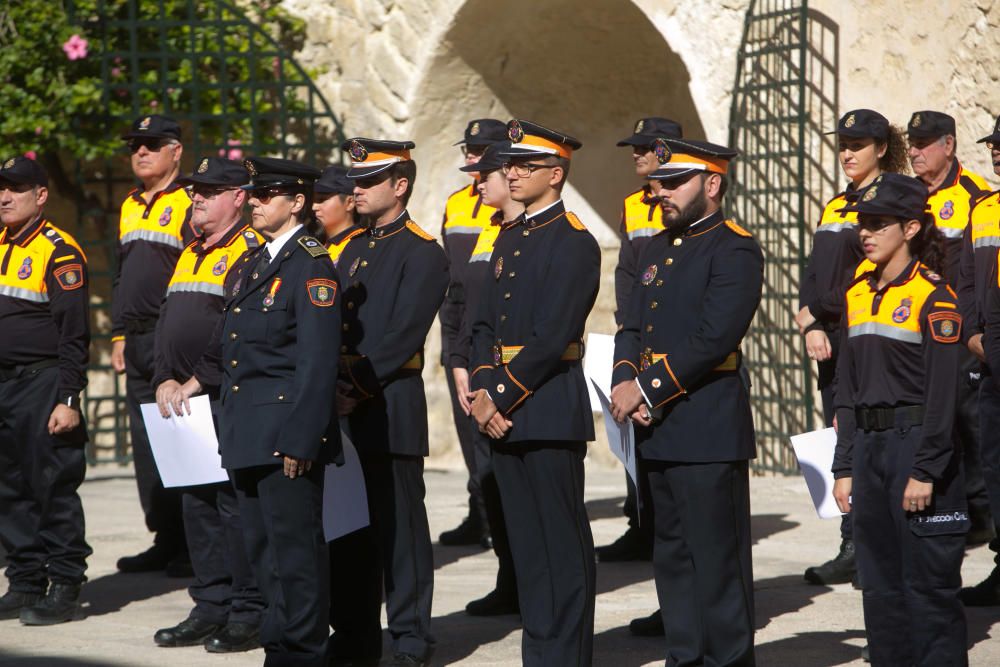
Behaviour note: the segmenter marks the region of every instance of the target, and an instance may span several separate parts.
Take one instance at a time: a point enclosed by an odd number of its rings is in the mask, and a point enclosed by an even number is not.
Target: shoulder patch
[[[406,227],[412,232],[419,237],[427,241],[435,241],[435,238],[424,230],[412,220],[407,220]]]
[[[82,265],[78,263],[74,263],[56,269],[53,274],[61,288],[66,291],[78,289],[84,285],[84,277]]]
[[[248,229],[243,232],[242,235],[245,241],[248,250],[252,250],[258,248],[261,244],[260,239],[254,231]]]
[[[566,219],[573,228],[579,231],[587,231],[586,227],[573,212],[566,211],[565,215]]]
[[[943,279],[939,274],[929,269],[928,267],[921,265],[920,272],[922,276],[935,285],[941,283]]]
[[[959,342],[961,332],[962,320],[961,315],[956,312],[939,312],[930,313],[927,317],[929,324],[931,337],[937,342],[948,344]]]
[[[298,239],[298,244],[309,253],[312,257],[316,258],[330,256],[327,250],[316,238],[309,236],[303,236]]]
[[[735,233],[740,236],[747,237],[752,237],[751,233],[739,225],[734,221],[730,219],[725,220],[725,224],[729,229]]]
[[[313,279],[306,282],[306,287],[310,301],[314,305],[320,307],[329,307],[334,305],[337,289],[337,285],[336,281],[328,279]]]

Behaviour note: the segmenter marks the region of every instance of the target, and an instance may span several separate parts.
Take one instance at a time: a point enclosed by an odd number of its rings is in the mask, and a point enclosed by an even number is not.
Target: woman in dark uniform
[[[842,211],[850,195],[867,186],[883,172],[904,173],[907,163],[905,140],[900,129],[892,126],[884,116],[869,109],[856,109],[843,115],[836,128],[839,161],[844,173],[850,181],[845,189],[827,203],[815,232],[812,251],[801,281],[798,313],[795,320],[804,335],[808,357],[818,363],[818,387],[821,393],[824,422],[830,427],[833,419],[833,386],[838,348],[838,335],[843,306],[844,290],[864,257],[858,237],[856,213]],[[807,568],[804,575],[806,581],[817,586],[850,582],[856,573],[850,518],[845,516],[841,523],[841,545],[837,556],[821,565]]]
[[[969,525],[959,455],[953,436],[962,319],[957,309],[955,294],[938,274],[944,263],[943,238],[926,212],[926,187],[915,179],[897,174],[882,174],[846,208],[858,214],[859,234],[865,256],[876,267],[858,276],[846,291],[835,400],[838,441],[833,467],[835,479],[834,496],[842,512],[851,512],[872,665],[967,665],[965,616],[958,595],[965,536]]]

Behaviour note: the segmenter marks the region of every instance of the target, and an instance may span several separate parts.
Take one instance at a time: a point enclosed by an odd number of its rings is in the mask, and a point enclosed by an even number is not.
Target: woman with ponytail
[[[833,421],[833,382],[835,374],[844,291],[864,257],[858,237],[856,213],[842,211],[849,198],[868,185],[884,172],[903,173],[907,167],[906,142],[901,130],[892,126],[884,116],[869,109],[856,109],[843,115],[837,126],[838,158],[845,175],[850,181],[845,190],[827,203],[815,232],[812,251],[800,284],[799,310],[796,321],[805,340],[808,357],[816,361],[818,369],[818,388],[821,392],[824,421],[828,427]],[[804,577],[808,583],[819,585],[846,583],[853,579],[856,571],[850,517],[845,515],[841,523],[841,546],[836,556],[823,564],[807,568]]]
[[[845,209],[857,213],[860,239],[865,256],[875,268],[860,275],[847,289],[835,401],[838,440],[834,462],[834,496],[842,512],[851,513],[871,662],[875,665],[966,665],[966,623],[958,592],[961,584],[960,569],[969,522],[958,453],[953,436],[962,319],[957,309],[955,294],[938,273],[944,266],[944,239],[926,209],[927,187],[909,176],[882,174]]]

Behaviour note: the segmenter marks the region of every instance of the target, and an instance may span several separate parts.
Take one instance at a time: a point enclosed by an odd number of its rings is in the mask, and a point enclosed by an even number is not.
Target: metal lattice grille
[[[196,159],[208,155],[267,155],[293,158],[319,165],[340,160],[341,125],[303,67],[290,56],[290,46],[281,42],[277,26],[253,22],[238,6],[222,0],[77,0],[66,3],[71,16],[91,37],[92,56],[100,59],[105,115],[102,122],[109,136],[117,136],[137,116],[154,113],[168,114],[182,123],[184,144],[182,171],[189,172]],[[127,419],[123,379],[114,375],[107,363],[110,340],[110,301],[120,203],[135,185],[125,149],[111,159],[76,163],[78,235],[87,250],[91,270],[94,343],[89,387],[83,400],[92,440],[88,454],[91,462],[105,460],[126,461],[129,457]]]
[[[790,0],[755,0],[748,9],[737,69],[730,123],[730,143],[741,150],[741,157],[734,162],[729,212],[755,233],[766,259],[762,302],[744,345],[753,386],[751,392],[759,449],[756,470],[791,473],[797,469],[787,437],[816,428],[822,421],[817,409],[815,369],[809,361],[793,318],[797,311],[800,274],[805,265],[811,243],[811,233],[826,201],[837,192],[836,138],[822,134],[836,125],[838,41],[836,25],[808,9],[807,3]]]

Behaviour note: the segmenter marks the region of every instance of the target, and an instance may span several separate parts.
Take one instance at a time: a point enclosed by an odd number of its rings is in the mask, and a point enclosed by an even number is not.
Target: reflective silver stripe
[[[857,224],[850,222],[842,222],[840,223],[833,223],[821,224],[816,230],[817,233],[822,232],[838,232],[850,229],[857,229]]]
[[[487,262],[491,259],[492,251],[487,252],[479,253],[470,256],[470,263],[475,262]]]
[[[975,239],[973,244],[975,248],[988,248],[1000,246],[1000,236],[993,235],[989,236],[985,236]]]
[[[42,293],[34,292],[30,290],[7,285],[0,285],[0,295],[6,296],[39,303],[47,303],[50,299],[46,293]]]
[[[173,293],[186,292],[191,292],[204,293],[219,296],[225,296],[223,285],[218,285],[206,283],[192,282],[174,283],[169,286],[166,293],[168,296]]]
[[[961,238],[964,232],[964,228],[959,228],[947,227],[939,225],[938,224],[938,228],[945,237],[951,239],[956,239]]]
[[[184,246],[181,239],[168,233],[145,229],[141,229],[126,233],[122,236],[120,241],[122,245],[135,241],[142,240],[148,241],[165,245],[178,249],[183,250]]]
[[[890,338],[904,342],[920,344],[922,341],[922,334],[919,332],[910,331],[882,323],[874,322],[866,322],[859,324],[850,326],[848,331],[849,337],[853,337],[872,334]]]
[[[642,237],[650,237],[655,235],[664,230],[662,227],[657,228],[649,227],[645,227],[643,228],[639,228],[632,230],[627,233],[629,240],[633,240]]]
[[[445,235],[454,233],[461,234],[479,234],[483,228],[478,226],[449,226],[445,225]]]

